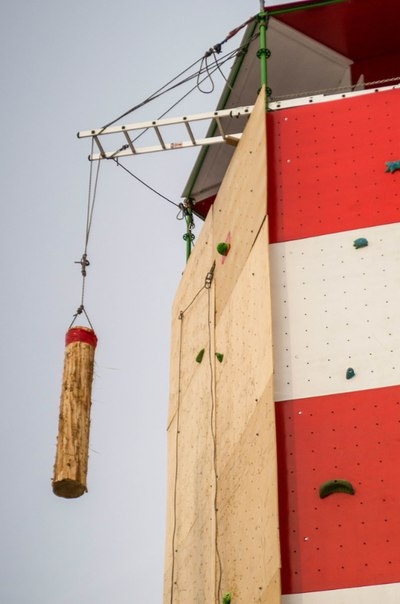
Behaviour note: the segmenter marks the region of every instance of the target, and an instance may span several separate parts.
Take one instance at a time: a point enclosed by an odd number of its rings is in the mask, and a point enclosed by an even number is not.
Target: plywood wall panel
[[[265,103],[264,90],[262,90],[247,126],[240,141],[233,158],[225,175],[213,208],[214,212],[213,247],[229,238],[231,246],[228,256],[224,258],[218,257],[216,265],[217,302],[216,307],[217,318],[222,312],[224,307],[241,272],[262,224],[266,213],[266,143],[265,120]]]
[[[272,368],[271,320],[266,199],[265,99],[263,90],[235,153],[215,203],[183,276],[174,305],[171,359],[171,391],[169,425],[169,488],[164,604],[220,604],[224,593],[231,592],[235,604],[254,602],[280,604],[277,474]],[[217,255],[216,245],[229,238],[232,245],[227,258]],[[214,261],[215,271],[212,286],[199,292]],[[205,351],[202,363],[196,363],[196,356],[203,347]],[[216,353],[223,355],[222,361],[217,360]]]
[[[224,355],[223,362],[216,367],[217,419],[219,433],[221,440],[219,444],[220,456],[220,464],[231,455],[262,395],[273,371],[271,348],[271,323],[268,248],[268,229],[266,219],[243,269],[237,280],[221,316],[217,317],[216,334],[216,350]]]
[[[205,345],[208,340],[207,293],[204,289],[200,292],[204,286],[206,276],[212,266],[214,259],[212,243],[213,213],[211,209],[195,246],[184,271],[174,302],[172,312],[170,383],[169,424],[176,411],[179,387],[184,392],[187,388],[197,364],[195,360],[198,353]],[[183,319],[178,319],[183,311]]]
[[[213,467],[213,443],[210,428],[210,398],[207,391],[209,381],[202,370],[208,367],[204,365],[191,382],[190,395],[181,397],[179,412],[175,416],[169,428],[169,465],[170,469],[168,484],[168,530],[166,544],[165,584],[167,589],[171,582],[173,565],[174,604],[185,604],[189,601],[200,604],[213,599],[215,569],[214,558],[214,501],[215,483]],[[191,429],[194,422],[196,430]],[[166,592],[165,599],[169,602]]]
[[[280,566],[278,526],[277,472],[275,462],[275,432],[270,389],[267,387],[248,421],[236,446],[227,460],[220,460],[219,466],[225,461],[223,469],[219,471],[218,488],[218,540],[222,566],[222,592],[231,592],[233,601],[242,603],[255,602],[279,602],[279,598],[271,601],[266,598],[270,585]]]

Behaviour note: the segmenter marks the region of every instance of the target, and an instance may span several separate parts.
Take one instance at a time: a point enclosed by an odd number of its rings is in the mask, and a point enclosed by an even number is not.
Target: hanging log
[[[87,491],[86,481],[87,477],[90,422],[91,394],[92,387],[95,349],[97,344],[97,338],[93,330],[85,327],[74,327],[69,329],[66,335],[66,344],[63,377],[56,456],[54,468],[54,477],[52,482],[53,492],[58,496],[66,498],[78,498]]]

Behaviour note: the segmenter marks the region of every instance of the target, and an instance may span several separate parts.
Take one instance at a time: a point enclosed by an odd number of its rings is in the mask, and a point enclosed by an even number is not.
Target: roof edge
[[[252,40],[258,25],[256,20],[249,24],[242,39],[242,42],[240,46],[244,50],[236,58],[233,64],[227,81],[223,89],[222,94],[216,108],[216,111],[221,110],[226,108],[233,87],[235,83],[249,46]],[[209,149],[209,145],[201,148],[186,185],[181,196],[184,198],[189,198],[202,166]],[[207,138],[213,136],[217,126],[214,121],[210,126],[206,134]]]

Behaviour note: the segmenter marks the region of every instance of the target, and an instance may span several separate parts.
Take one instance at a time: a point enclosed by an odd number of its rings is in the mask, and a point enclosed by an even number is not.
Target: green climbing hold
[[[221,353],[216,352],[215,355],[217,359],[221,364],[222,362],[224,357],[225,356]]]
[[[355,376],[355,372],[353,368],[352,369],[351,367],[347,369],[346,374],[346,379],[348,380],[354,377]]]
[[[217,245],[217,251],[220,255],[225,256],[227,256],[229,252],[230,248],[230,244],[225,242],[222,242]]]
[[[394,173],[395,171],[400,170],[400,161],[390,161],[386,162],[387,169],[386,167],[386,172]]]
[[[355,490],[353,486],[349,481],[341,479],[334,479],[324,483],[320,486],[319,493],[321,499],[325,498],[335,493],[343,493],[351,495],[355,495]]]
[[[356,239],[353,244],[356,250],[357,249],[358,249],[369,246],[368,245],[368,240],[365,238],[361,237],[361,238]]]
[[[231,604],[232,600],[231,595],[228,591],[223,597],[223,599],[222,604]]]
[[[197,363],[201,363],[202,362],[205,350],[206,349],[201,349],[203,350],[200,350],[196,357],[196,361]]]

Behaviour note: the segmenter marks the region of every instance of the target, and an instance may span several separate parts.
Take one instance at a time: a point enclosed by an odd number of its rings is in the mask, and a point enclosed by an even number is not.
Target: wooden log
[[[91,399],[95,350],[97,343],[97,338],[93,330],[85,327],[74,327],[69,329],[66,335],[66,344],[59,421],[59,425],[56,456],[54,468],[54,477],[52,482],[53,492],[58,496],[66,498],[77,498],[84,494],[87,490],[86,482],[87,478],[89,439]]]

